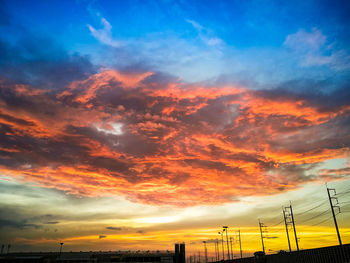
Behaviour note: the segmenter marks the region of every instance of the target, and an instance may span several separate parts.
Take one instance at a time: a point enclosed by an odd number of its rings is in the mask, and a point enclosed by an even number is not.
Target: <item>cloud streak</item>
[[[113,40],[112,33],[112,27],[110,23],[104,18],[101,18],[101,24],[104,26],[100,29],[96,29],[92,26],[88,24],[87,26],[93,37],[94,37],[99,41],[104,44],[107,45],[114,47],[118,47],[122,45],[122,43],[121,42],[114,39]]]

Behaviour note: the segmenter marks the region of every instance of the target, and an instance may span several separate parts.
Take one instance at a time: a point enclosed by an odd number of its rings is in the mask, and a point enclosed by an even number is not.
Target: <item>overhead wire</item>
[[[340,197],[346,194],[350,193],[350,190],[346,191],[344,191],[336,194],[337,197]]]
[[[321,224],[331,219],[333,216],[328,217],[327,219],[323,220],[322,221],[315,224],[310,225],[312,226],[316,226]]]
[[[268,220],[264,220],[265,223],[269,224],[272,222],[270,221],[275,221],[277,219],[281,217],[281,215],[276,216],[271,218],[266,219]]]
[[[315,209],[320,207],[328,202],[328,200],[324,200],[323,202],[318,205],[315,206],[309,209],[302,212],[296,213],[295,212],[295,216],[299,216],[306,213],[311,211]]]
[[[272,227],[280,225],[284,220],[283,218],[281,221],[275,224],[269,226],[267,227]]]
[[[303,223],[314,219],[319,217],[329,212],[329,209],[328,209],[324,211],[323,212],[312,217],[301,221],[299,221],[299,223]]]

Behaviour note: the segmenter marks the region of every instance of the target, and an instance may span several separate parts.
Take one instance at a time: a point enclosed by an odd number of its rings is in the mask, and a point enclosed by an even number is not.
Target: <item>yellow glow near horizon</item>
[[[166,216],[164,217],[149,217],[134,219],[135,222],[143,224],[156,224],[169,223],[174,222],[179,220],[181,218],[178,216]]]

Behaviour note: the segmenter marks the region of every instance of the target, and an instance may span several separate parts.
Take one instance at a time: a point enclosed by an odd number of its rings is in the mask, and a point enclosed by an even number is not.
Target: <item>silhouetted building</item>
[[[179,244],[175,244],[175,257],[174,262],[177,263],[185,263],[185,244],[183,243]]]

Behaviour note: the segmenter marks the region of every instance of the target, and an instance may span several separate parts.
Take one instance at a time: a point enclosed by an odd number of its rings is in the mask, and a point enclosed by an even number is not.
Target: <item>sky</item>
[[[241,231],[242,250],[245,257],[261,249],[258,219],[266,225],[265,244],[267,254],[288,249],[282,207],[292,204],[300,247],[304,249],[338,244],[325,183],[336,191],[341,213],[335,209],[343,243],[350,243],[350,44],[349,1],[206,1],[165,0],[159,1],[86,1],[34,1],[2,0],[0,7],[0,244],[11,244],[12,251],[58,251],[60,242],[64,242],[63,251],[118,250],[172,250],[175,242],[186,242],[187,256],[204,251],[203,241],[207,241],[209,257],[214,257],[214,243],[224,225],[229,226],[229,235],[234,238],[234,253],[238,256],[237,232]],[[292,250],[297,249],[292,237]]]

